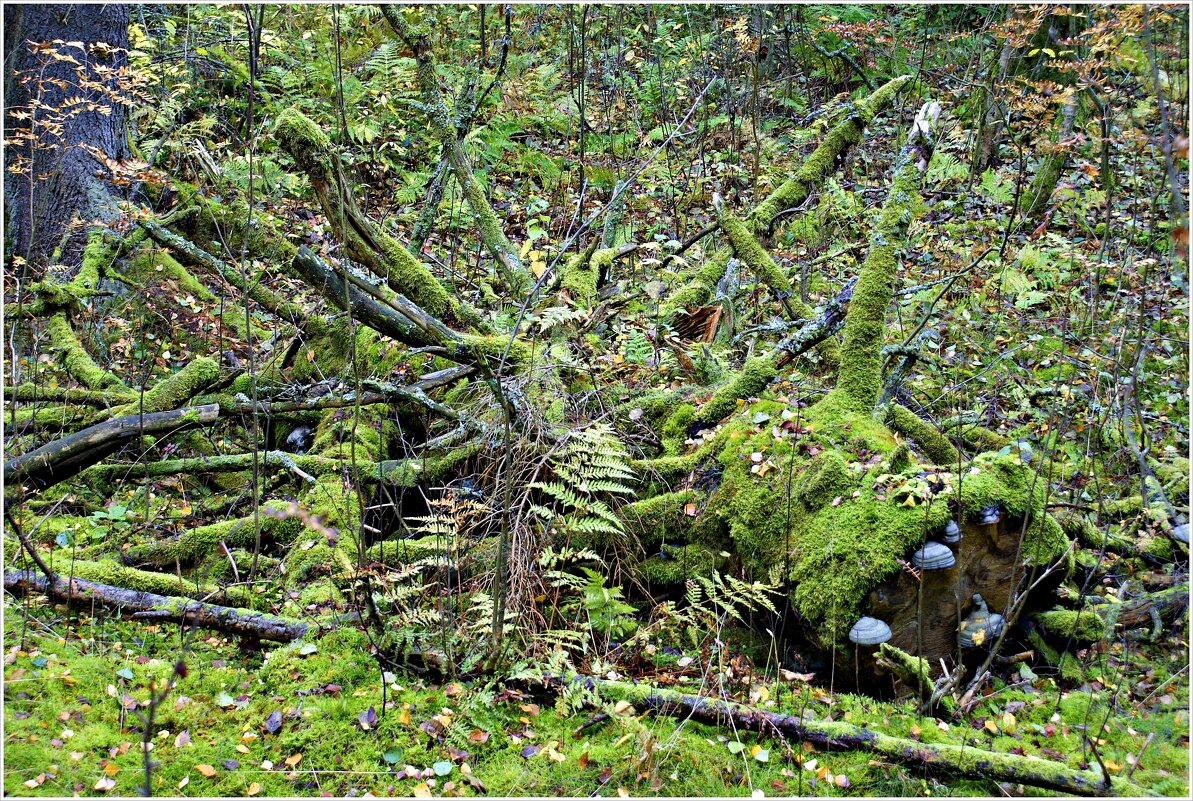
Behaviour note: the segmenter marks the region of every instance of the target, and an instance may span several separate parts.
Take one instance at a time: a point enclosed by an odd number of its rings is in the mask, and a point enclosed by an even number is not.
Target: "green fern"
[[[569,432],[565,442],[549,459],[554,479],[532,483],[531,487],[541,492],[547,502],[531,504],[531,510],[543,526],[559,532],[565,539],[577,534],[583,544],[626,538],[620,519],[605,499],[620,496],[633,496],[636,476],[628,465],[630,457],[624,446],[607,424],[598,424]]]
[[[938,149],[934,154],[925,177],[925,183],[932,184],[946,184],[964,180],[968,173],[968,169],[953,155]]]
[[[1014,193],[1014,188],[1012,183],[998,174],[992,169],[987,169],[982,176],[980,184],[977,188],[979,192],[985,195],[992,203],[1003,204],[1011,201]]]

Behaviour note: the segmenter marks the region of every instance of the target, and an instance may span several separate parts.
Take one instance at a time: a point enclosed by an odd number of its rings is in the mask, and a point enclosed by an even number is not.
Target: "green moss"
[[[566,292],[579,308],[588,308],[596,297],[599,270],[594,267],[592,261],[598,242],[595,238],[585,250],[569,258],[560,272],[560,288]]]
[[[507,364],[522,366],[528,365],[531,361],[532,353],[531,344],[521,339],[514,339],[511,346],[509,336],[496,335],[460,334],[459,338],[470,351],[482,355],[494,367],[500,362],[508,346],[509,350],[505,360]]]
[[[760,394],[778,374],[773,360],[765,355],[748,359],[742,369],[732,380],[717,390],[709,401],[703,405],[693,417],[693,421],[708,425],[716,423],[736,409],[737,401]]]
[[[668,304],[667,313],[672,314],[684,309],[691,310],[707,305],[713,299],[713,291],[720,279],[724,276],[731,253],[727,248],[717,252],[687,276],[687,283],[673,295]]]
[[[898,158],[891,186],[870,239],[867,253],[846,315],[837,384],[834,391],[856,411],[867,413],[873,409],[881,389],[881,350],[884,338],[886,309],[893,295],[898,266],[896,251],[904,236],[919,198],[918,191],[921,175],[917,165],[918,153],[915,148],[904,147]]]
[[[696,410],[695,406],[689,403],[680,403],[674,410],[664,423],[661,429],[661,436],[664,454],[669,455],[676,455],[684,448],[683,444],[687,437],[687,431],[695,416]]]
[[[189,362],[183,369],[161,380],[145,393],[140,404],[129,404],[138,407],[129,413],[136,413],[140,410],[146,413],[173,410],[181,407],[205,389],[218,381],[221,372],[217,363],[206,357],[197,357]]]
[[[440,318],[459,308],[460,304],[453,301],[446,290],[421,262],[394,238],[373,225],[373,237],[380,247],[384,256],[383,272],[390,287],[408,297],[431,315]],[[459,315],[468,316],[465,312],[459,311]]]
[[[172,539],[161,539],[145,545],[135,546],[126,552],[126,557],[133,563],[144,562],[154,564],[171,565],[176,561],[186,564],[207,556],[222,542],[229,547],[246,547],[255,544],[254,521],[252,516],[239,518],[191,528]],[[262,535],[278,542],[288,542],[302,529],[302,523],[297,517],[280,518],[262,513],[259,518]],[[264,506],[283,513],[289,509],[289,504],[282,501],[269,501]]]
[[[693,542],[713,543],[718,539],[719,518],[714,514],[704,512],[708,494],[700,490],[686,489],[680,491],[661,494],[625,505],[618,512],[626,532],[637,539],[640,544],[648,548],[667,541],[674,542],[678,539]],[[690,515],[689,510],[696,512]]]
[[[300,537],[301,543],[297,543],[289,549],[282,561],[285,571],[287,586],[302,587],[309,583],[324,583],[311,581],[316,577],[325,576],[334,564],[332,548],[324,538],[313,533],[310,538]]]
[[[872,93],[854,112],[830,131],[822,142],[804,162],[791,178],[785,181],[751,212],[745,223],[751,231],[758,232],[769,230],[775,217],[782,211],[802,205],[809,193],[821,184],[836,168],[850,148],[861,141],[865,127],[894,100],[896,93],[911,81],[911,76],[904,75],[892,79]]]
[[[1092,610],[1079,611],[1059,609],[1035,614],[1034,618],[1047,632],[1055,637],[1071,638],[1079,642],[1096,642],[1105,638],[1105,624],[1101,617]]]
[[[290,107],[283,110],[278,116],[274,126],[274,135],[278,142],[295,160],[305,170],[312,168],[322,169],[328,175],[332,170],[326,157],[331,145],[330,140],[318,125],[295,108]]]
[[[934,464],[944,466],[958,464],[959,455],[956,449],[948,439],[932,425],[901,405],[891,403],[887,413],[887,421],[892,429],[914,441],[929,460]]]
[[[821,454],[806,472],[801,480],[795,495],[803,506],[809,511],[818,509],[828,505],[837,497],[843,497],[850,491],[856,482],[856,478],[850,475],[845,462],[838,452],[830,449]]]
[[[86,351],[78,339],[63,312],[58,312],[50,317],[46,322],[45,332],[52,345],[61,353],[65,369],[71,376],[89,389],[98,390],[114,388],[127,392],[131,391],[122,381],[113,374],[99,366]]]
[[[694,576],[709,577],[713,571],[721,567],[725,560],[719,553],[701,545],[689,545],[680,546],[665,546],[666,556],[656,555],[650,557],[642,563],[641,568],[644,578],[653,585],[681,585]]]
[[[788,584],[800,615],[820,633],[826,646],[839,642],[861,610],[872,587],[899,570],[898,560],[923,541],[925,533],[944,525],[950,516],[949,503],[958,500],[953,490],[909,506],[902,495],[891,494],[877,476],[890,470],[890,459],[901,449],[892,434],[873,417],[844,408],[831,396],[803,412],[798,452],[792,452],[794,438],[775,438],[767,421],[758,426],[751,421],[759,411],[774,416],[779,407],[774,402],[760,401],[724,423],[716,457],[723,470],[720,487],[711,495],[706,508],[724,523],[749,576]],[[1012,519],[1030,519],[1022,555],[1031,565],[1051,562],[1064,552],[1069,541],[1056,521],[1044,513],[1045,482],[1033,482],[1034,471],[1017,458],[982,454],[962,476],[941,474],[951,487],[961,486],[959,506],[965,516],[975,517],[982,508],[998,502]],[[918,466],[909,460],[902,474],[913,479]],[[874,464],[868,453],[884,454],[888,461]],[[788,476],[795,476],[788,502]],[[810,459],[813,445],[820,455]]]
[[[719,218],[720,224],[738,257],[759,279],[782,297],[789,297],[792,292],[792,287],[786,276],[754,236],[749,232],[741,221],[729,214],[720,214]],[[811,316],[811,310],[796,297],[789,300],[800,317],[805,319]]]
[[[127,275],[140,285],[145,286],[151,281],[155,283],[165,280],[173,280],[181,291],[192,295],[200,301],[211,302],[215,300],[215,295],[187,269],[164,250],[150,246],[142,246],[128,260]]]

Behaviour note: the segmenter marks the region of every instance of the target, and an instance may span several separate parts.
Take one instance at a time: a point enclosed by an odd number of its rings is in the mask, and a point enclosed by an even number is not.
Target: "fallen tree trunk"
[[[1158,631],[1161,624],[1171,622],[1189,606],[1189,587],[1188,582],[1153,593],[1147,594],[1119,603],[1110,603],[1088,606],[1082,611],[1059,609],[1036,613],[1032,618],[1052,637],[1070,637],[1079,642],[1093,642],[1114,637],[1116,631],[1123,632],[1142,627],[1155,627]]]
[[[212,404],[140,415],[128,415],[103,422],[49,443],[33,451],[5,461],[4,485],[26,482],[37,487],[45,488],[73,476],[117,451],[135,437],[148,433],[155,434],[167,431],[173,432],[198,425],[214,423],[219,415],[219,405]]]
[[[36,592],[73,603],[91,603],[96,601],[123,608],[141,616],[159,620],[180,621],[207,628],[262,640],[288,642],[301,638],[307,632],[307,624],[300,621],[196,601],[186,598],[165,596],[143,591],[135,591],[75,578],[69,580],[58,575],[51,584],[47,578],[29,571],[5,570],[4,589],[17,594]]]
[[[795,716],[765,711],[734,702],[690,695],[651,686],[573,675],[563,678],[544,676],[544,683],[557,688],[572,684],[581,685],[609,698],[628,701],[672,717],[691,718],[716,725],[728,723],[736,727],[811,743],[821,747],[871,751],[906,764],[934,768],[971,777],[1021,784],[1080,796],[1143,795],[1146,791],[1126,779],[1104,777],[1095,771],[1075,769],[1057,761],[987,751],[974,747],[920,742],[883,734],[840,721],[808,720]]]

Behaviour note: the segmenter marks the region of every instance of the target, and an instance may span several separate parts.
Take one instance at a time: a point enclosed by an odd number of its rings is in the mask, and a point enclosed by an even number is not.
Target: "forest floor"
[[[179,658],[187,673],[156,706],[149,734],[153,794],[182,796],[411,795],[418,797],[495,795],[838,796],[994,796],[1034,791],[892,763],[863,750],[836,750],[644,712],[622,703],[584,711],[571,707],[576,700],[519,682],[436,682],[408,672],[381,676],[362,633],[345,626],[272,651],[248,651],[226,637],[183,637],[177,625],[148,625],[36,603],[9,605],[5,619],[5,795],[138,794],[145,777],[142,751],[153,680],[163,686]],[[1177,670],[1186,642],[1132,643],[1129,662],[1115,646],[1079,689],[1061,692],[1053,680],[1024,670],[1012,684],[997,683],[961,720],[919,716],[914,706],[829,690],[788,672],[789,680],[746,679],[720,690],[767,711],[865,724],[873,731],[930,743],[949,743],[1061,761],[1075,768],[1104,768],[1167,796],[1188,795],[1188,684]],[[718,693],[698,657],[658,653],[652,681],[692,692]]]

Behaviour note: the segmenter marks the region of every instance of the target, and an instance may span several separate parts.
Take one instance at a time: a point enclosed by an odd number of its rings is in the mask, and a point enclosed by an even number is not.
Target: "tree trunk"
[[[86,237],[66,229],[73,215],[87,223],[114,218],[113,186],[99,177],[107,171],[95,152],[117,161],[128,158],[127,107],[111,100],[119,88],[119,73],[99,73],[95,70],[127,70],[128,5],[64,5],[13,5],[6,8],[4,137],[7,145],[5,160],[6,173],[4,198],[7,208],[6,257],[19,256],[32,263],[45,263],[61,245],[60,262],[77,263]],[[56,50],[76,61],[52,59],[38,53],[30,43],[52,43],[55,39],[64,42]],[[72,98],[82,98],[90,104],[87,110],[76,112]],[[34,103],[30,117],[15,118],[12,114],[29,110]]]

